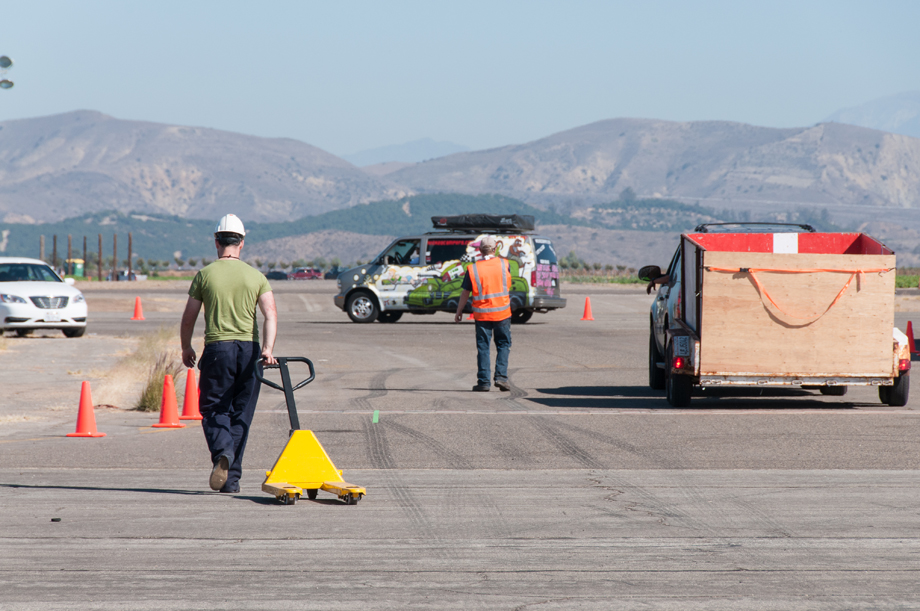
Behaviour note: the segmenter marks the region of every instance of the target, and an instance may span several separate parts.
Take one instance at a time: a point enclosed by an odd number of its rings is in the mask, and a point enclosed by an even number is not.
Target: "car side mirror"
[[[649,282],[655,280],[663,275],[659,266],[655,265],[643,266],[639,271],[637,275],[639,279],[645,282]]]
[[[75,280],[72,278],[65,278],[64,281],[66,284],[71,286],[75,285]]]

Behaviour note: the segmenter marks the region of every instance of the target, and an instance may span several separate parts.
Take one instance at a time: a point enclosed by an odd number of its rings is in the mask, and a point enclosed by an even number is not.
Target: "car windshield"
[[[63,282],[47,265],[23,263],[0,263],[0,282],[15,282],[30,281],[53,282]]]

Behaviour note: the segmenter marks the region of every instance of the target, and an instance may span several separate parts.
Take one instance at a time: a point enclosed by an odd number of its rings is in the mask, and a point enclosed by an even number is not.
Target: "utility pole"
[[[87,241],[87,237],[83,235],[83,257],[84,267],[83,278],[87,277],[88,269],[88,260]]]
[[[117,255],[117,234],[113,234],[113,260],[112,277],[113,281],[118,281],[117,266],[118,266]]]
[[[53,237],[52,265],[52,266],[56,271],[58,266],[57,245],[57,238],[56,233]]]
[[[102,235],[98,233],[98,260],[97,264],[98,272],[98,281],[102,282],[103,278],[103,248]]]
[[[39,259],[43,261],[45,261],[45,236],[41,234],[40,239],[40,248]]]
[[[65,263],[65,274],[68,273],[68,267],[69,265],[69,273],[73,276],[74,269],[72,259],[73,259],[72,250],[72,235],[68,233],[68,243],[67,260]]]
[[[132,250],[133,246],[132,241],[132,234],[130,231],[128,234],[128,255],[127,262],[128,260],[127,271],[127,278],[130,282],[132,273]]]

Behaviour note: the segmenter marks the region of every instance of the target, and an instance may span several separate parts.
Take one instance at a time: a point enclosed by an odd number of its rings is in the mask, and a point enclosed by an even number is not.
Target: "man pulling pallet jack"
[[[239,218],[229,213],[220,220],[214,234],[219,259],[198,272],[191,286],[180,329],[183,363],[191,369],[197,360],[191,341],[196,321],[203,304],[205,311],[205,348],[200,363],[200,411],[203,417],[202,426],[213,463],[209,484],[212,489],[228,493],[238,493],[244,450],[262,383],[284,391],[291,422],[291,438],[272,470],[267,472],[262,488],[286,504],[294,504],[306,489],[309,499],[315,499],[319,489],[331,492],[350,505],[356,504],[367,492],[364,488],[346,483],[312,432],[300,429],[292,392],[311,382],[315,376],[312,362],[302,357],[274,357],[272,353],[277,329],[277,313],[271,288],[264,275],[240,260],[246,230]],[[292,385],[287,365],[289,361],[307,363],[311,376],[297,385]],[[282,387],[266,379],[262,375],[262,368],[280,368]],[[256,306],[262,311],[264,343],[260,350]]]
[[[240,259],[245,237],[244,223],[236,216],[229,214],[221,218],[214,233],[218,259],[198,272],[192,282],[180,329],[183,363],[190,368],[195,367],[196,355],[191,342],[196,321],[203,304],[205,312],[205,346],[200,363],[200,411],[203,417],[202,426],[213,464],[209,482],[211,489],[227,493],[239,493],[239,481],[242,471],[242,460],[261,386],[255,377],[261,360],[266,364],[277,364],[272,354],[277,328],[277,313],[271,288],[265,276]],[[264,318],[263,343],[260,349],[256,307],[260,309]]]

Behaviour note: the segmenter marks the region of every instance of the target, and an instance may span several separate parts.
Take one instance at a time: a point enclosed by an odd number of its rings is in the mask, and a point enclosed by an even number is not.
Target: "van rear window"
[[[548,265],[556,265],[558,261],[551,241],[544,238],[534,238],[534,253],[537,264]]]
[[[460,259],[466,252],[469,244],[473,239],[454,238],[434,239],[429,238],[427,242],[426,263],[430,265],[433,264],[438,264],[448,261]]]

